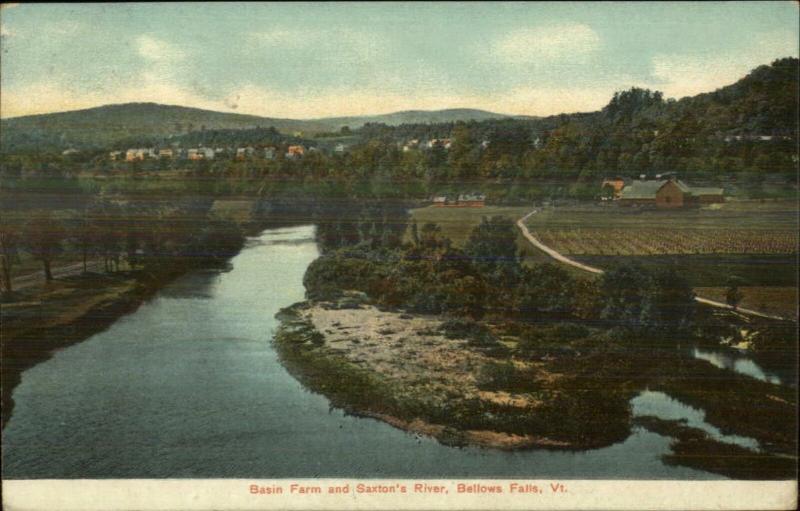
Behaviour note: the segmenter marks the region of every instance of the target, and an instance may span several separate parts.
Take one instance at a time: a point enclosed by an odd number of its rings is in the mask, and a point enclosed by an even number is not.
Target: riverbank
[[[432,437],[445,445],[486,447],[506,450],[535,449],[585,450],[608,446],[625,440],[636,426],[673,438],[674,453],[663,461],[744,479],[793,478],[796,461],[794,390],[720,369],[667,347],[634,349],[623,341],[616,341],[599,331],[582,338],[552,342],[543,339],[533,349],[524,339],[532,333],[516,331],[520,325],[486,324],[469,325],[473,332],[440,318],[379,309],[370,304],[362,294],[348,293],[338,300],[301,302],[281,311],[274,343],[286,368],[307,387],[328,397],[333,405],[355,415],[372,417],[411,433]],[[663,392],[700,413],[724,435],[754,439],[759,450],[727,444],[681,422],[680,427],[663,428],[662,417],[633,417],[630,400],[648,389]],[[762,413],[752,413],[756,403]]]
[[[13,299],[4,299],[2,306],[2,426],[6,425],[12,414],[14,405],[12,394],[19,382],[23,371],[50,358],[55,351],[79,342],[107,328],[120,317],[135,310],[165,285],[184,274],[188,269],[171,268],[157,273],[152,273],[141,270],[107,274],[89,273],[56,280],[46,285],[14,292]]]
[[[495,385],[501,371],[491,350],[473,346],[468,338],[448,336],[443,330],[443,322],[435,318],[379,310],[371,305],[361,304],[352,295],[343,301],[318,303],[304,302],[283,310],[278,316],[282,322],[273,340],[284,363],[293,375],[310,387],[323,393],[336,405],[355,415],[373,417],[410,432],[433,437],[447,445],[474,445],[504,449],[545,448],[580,449],[597,445],[596,439],[586,441],[565,437],[559,429],[528,431],[522,426],[538,411],[544,412],[535,392],[514,394]],[[538,382],[558,378],[535,364],[519,362],[511,370],[530,374],[533,378],[524,385],[534,391]]]

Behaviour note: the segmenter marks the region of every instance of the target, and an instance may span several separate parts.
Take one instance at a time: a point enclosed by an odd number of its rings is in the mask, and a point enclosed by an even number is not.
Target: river
[[[312,226],[272,229],[250,239],[227,271],[198,271],[173,282],[135,312],[119,319],[107,330],[60,351],[50,359],[24,372],[14,393],[15,411],[3,433],[4,478],[212,478],[391,477],[450,478],[461,477],[619,479],[715,479],[721,476],[687,468],[664,465],[659,457],[669,452],[670,439],[636,427],[626,441],[601,449],[578,452],[535,450],[508,452],[488,449],[446,447],[433,440],[401,431],[377,420],[353,417],[331,408],[327,398],[308,391],[283,369],[269,340],[276,326],[275,312],[304,298],[302,279],[306,268],[318,255]],[[650,397],[639,397],[639,407]]]

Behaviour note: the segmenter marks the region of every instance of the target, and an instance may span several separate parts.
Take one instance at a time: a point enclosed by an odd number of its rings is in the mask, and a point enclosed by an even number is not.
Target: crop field
[[[614,204],[581,206],[544,209],[528,219],[529,229],[541,242],[566,255],[632,256],[721,254],[768,254],[785,255],[797,253],[798,239],[798,212],[796,204],[788,201],[764,203],[739,201],[701,209],[660,211],[618,207]]]
[[[624,228],[545,228],[536,230],[535,235],[544,244],[566,255],[620,255],[624,256],[639,255],[705,254],[791,254],[797,252],[798,238],[798,231],[749,229],[709,229],[683,228],[675,230],[660,228],[649,228],[630,227]]]

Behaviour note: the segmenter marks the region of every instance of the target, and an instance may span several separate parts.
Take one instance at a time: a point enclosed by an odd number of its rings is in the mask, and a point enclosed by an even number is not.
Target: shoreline
[[[579,451],[604,448],[626,440],[637,427],[670,439],[671,452],[662,456],[662,462],[744,479],[757,479],[767,473],[773,478],[791,478],[794,457],[791,420],[781,427],[756,418],[742,421],[756,398],[776,416],[786,416],[794,391],[721,370],[702,360],[688,359],[664,351],[660,357],[621,359],[607,352],[586,358],[570,356],[540,365],[512,357],[516,377],[536,380],[543,385],[525,386],[513,381],[504,389],[485,390],[480,384],[481,362],[494,365],[498,362],[464,339],[450,339],[437,333],[435,318],[376,308],[349,291],[337,300],[299,302],[276,313],[280,323],[272,342],[285,369],[310,391],[323,395],[334,406],[353,416],[375,419],[407,433],[431,438],[446,446],[488,448],[509,451],[532,449]],[[681,420],[632,413],[631,399],[647,390],[662,392],[685,407],[693,407],[723,434],[756,438],[762,448],[754,450],[731,444]],[[700,388],[669,376],[679,370],[691,380],[703,383]],[[593,377],[601,393],[586,389],[586,378]],[[446,350],[448,361],[437,360],[436,351]],[[627,373],[641,363],[640,374]],[[465,351],[471,363],[462,364]]]
[[[62,311],[61,318],[54,315],[17,319],[18,325],[12,324],[9,332],[8,323],[4,317],[0,347],[2,351],[2,413],[0,429],[4,429],[13,414],[14,403],[12,395],[24,371],[50,359],[56,351],[80,343],[112,326],[120,318],[135,311],[152,298],[162,289],[182,276],[197,270],[223,268],[245,247],[247,238],[255,236],[267,229],[286,227],[298,224],[277,219],[247,222],[241,225],[244,237],[238,250],[223,261],[210,261],[198,265],[170,266],[152,271],[145,269],[113,273],[91,273],[54,280],[51,287],[72,285],[71,289],[75,295],[79,295],[83,284],[98,283],[90,292],[82,296],[74,296],[75,301]],[[39,291],[28,304],[42,304],[42,294],[49,292],[48,287],[39,287]],[[3,302],[3,307],[23,307],[27,303]],[[29,326],[24,323],[32,321],[52,323],[48,325]]]
[[[10,328],[4,320],[2,346],[2,429],[13,416],[14,401],[12,397],[24,371],[50,359],[59,350],[80,343],[112,326],[118,319],[137,310],[165,286],[196,268],[169,269],[152,275],[142,270],[120,274],[90,274],[53,281],[58,284],[75,286],[70,288],[76,299],[62,315],[67,318],[38,318],[44,325],[30,326],[12,324]],[[104,283],[85,296],[79,296],[81,284]],[[16,321],[23,324],[31,320],[24,318]]]
[[[461,394],[439,380],[430,385],[423,383],[417,391],[413,382],[417,375],[413,370],[407,381],[387,378],[393,372],[385,367],[383,373],[359,361],[354,361],[322,345],[330,342],[330,335],[322,334],[300,311],[320,306],[311,302],[299,302],[280,311],[276,316],[281,321],[272,342],[285,368],[308,389],[323,395],[336,407],[351,415],[379,420],[408,433],[431,437],[445,445],[457,447],[471,446],[511,451],[529,449],[586,450],[606,447],[625,439],[630,433],[629,427],[611,428],[596,435],[550,435],[546,432],[528,433],[503,429],[517,429],[535,413],[552,414],[552,410],[541,408],[541,401],[500,390],[491,391],[478,387],[462,372],[453,374],[454,381],[462,381]],[[409,318],[407,314],[380,311],[384,320],[387,315]],[[477,352],[475,359],[482,358],[488,364],[495,364],[493,359]],[[447,403],[436,402],[436,391],[446,396]],[[455,424],[450,415],[461,418],[468,425]],[[455,346],[468,341],[457,339],[441,342],[452,342]],[[485,421],[483,414],[496,417]],[[438,420],[432,419],[425,414],[434,414]],[[550,432],[560,432],[561,428],[555,427]],[[491,428],[492,423],[499,425],[500,429]],[[510,416],[498,419],[503,413]],[[378,310],[368,309],[367,314]],[[467,414],[475,409],[475,415]]]

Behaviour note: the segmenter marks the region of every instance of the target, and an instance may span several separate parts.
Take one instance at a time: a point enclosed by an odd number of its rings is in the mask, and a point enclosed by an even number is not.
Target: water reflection
[[[728,351],[693,348],[693,355],[695,358],[707,361],[719,368],[729,370],[766,382],[779,385],[787,383],[780,376],[767,372],[749,357]]]
[[[752,438],[735,435],[726,435],[721,433],[719,429],[705,421],[705,411],[687,405],[662,392],[646,390],[631,400],[632,411],[634,416],[652,416],[664,420],[683,421],[687,426],[705,431],[715,440],[726,443],[735,444],[753,450],[759,450],[758,441]]]

